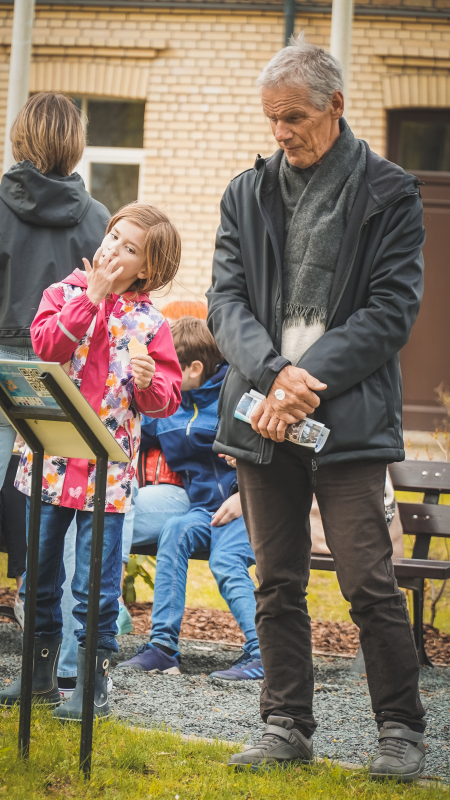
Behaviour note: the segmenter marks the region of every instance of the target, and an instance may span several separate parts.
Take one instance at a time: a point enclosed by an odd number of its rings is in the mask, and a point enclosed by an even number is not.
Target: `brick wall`
[[[84,64],[114,64],[119,71],[107,90],[113,95],[121,95],[120,67],[146,69],[145,164],[142,198],[166,209],[182,231],[183,247],[182,268],[171,296],[201,296],[209,284],[215,232],[219,217],[219,200],[230,179],[252,165],[257,153],[269,155],[275,148],[267,123],[262,114],[255,80],[266,62],[283,45],[283,16],[266,12],[182,12],[66,9],[58,11],[37,7],[33,40],[35,62],[61,63]],[[386,131],[386,76],[405,73],[444,74],[450,54],[450,26],[444,21],[358,17],[354,24],[349,99],[345,115],[356,135],[366,139],[374,150],[385,155]],[[0,8],[0,130],[4,125],[12,10]],[[330,16],[298,14],[296,28],[305,30],[310,41],[328,47],[330,30]],[[93,85],[85,84],[90,95],[105,91],[105,82],[92,81]],[[44,71],[54,83],[57,68]],[[61,89],[57,84],[38,88]]]

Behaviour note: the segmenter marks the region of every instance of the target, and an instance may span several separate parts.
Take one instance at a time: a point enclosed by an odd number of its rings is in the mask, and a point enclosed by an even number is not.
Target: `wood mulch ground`
[[[186,607],[182,621],[181,638],[222,642],[239,645],[245,642],[244,636],[230,612],[217,610]],[[312,639],[314,651],[325,654],[330,653],[345,655],[355,655],[359,646],[358,630],[352,622],[327,622],[319,620],[312,620]],[[426,651],[432,662],[450,666],[450,635],[439,631],[429,625],[424,625]],[[148,634],[151,624],[152,603],[132,603],[127,606],[133,619],[134,630],[135,634]],[[11,589],[0,588],[0,604],[14,605],[14,595]]]
[[[224,611],[186,607],[181,625],[181,638],[227,642],[235,644],[243,644],[245,639],[230,611]],[[344,655],[356,655],[359,645],[359,631],[352,622],[329,622],[318,620],[311,620],[313,650],[322,653],[334,653]],[[439,631],[429,625],[424,625],[426,651],[430,659],[438,664],[450,665],[450,635]],[[150,631],[152,603],[132,603],[127,606],[133,619],[135,633],[146,634]]]

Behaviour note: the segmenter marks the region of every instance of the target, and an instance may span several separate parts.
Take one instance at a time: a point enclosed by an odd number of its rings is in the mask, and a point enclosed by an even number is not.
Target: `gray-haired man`
[[[387,462],[404,460],[401,420],[401,380],[397,353],[407,341],[420,306],[423,281],[423,241],[422,208],[417,179],[372,152],[365,142],[356,140],[343,117],[342,67],[333,57],[299,37],[275,56],[259,78],[263,108],[280,148],[270,159],[257,158],[255,167],[234,179],[223,196],[209,299],[209,323],[220,349],[231,366],[222,393],[216,450],[237,457],[238,477],[245,520],[256,559],[258,582],[256,623],[265,673],[260,710],[269,727],[255,747],[230,759],[230,765],[258,767],[288,760],[309,761],[312,757],[312,735],[317,725],[312,714],[313,680],[310,623],[306,601],[310,559],[309,511],[315,491],[343,595],[351,602],[351,614],[360,631],[372,704],[379,730],[379,751],[370,768],[373,777],[393,775],[412,780],[424,769],[424,712],[418,693],[419,666],[405,600],[396,583],[391,560],[392,549],[382,504]],[[313,413],[332,430],[319,456],[283,440],[286,425]],[[252,386],[267,397],[254,415],[252,428],[233,417],[238,400]]]

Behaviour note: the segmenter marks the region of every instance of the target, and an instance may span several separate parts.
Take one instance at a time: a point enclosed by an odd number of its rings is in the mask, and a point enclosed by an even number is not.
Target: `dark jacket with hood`
[[[109,216],[107,209],[88,194],[82,179],[77,173],[64,177],[54,172],[43,175],[30,161],[22,161],[13,166],[2,178],[0,186],[0,343],[6,344],[18,338],[30,338],[30,325],[37,311],[45,289],[64,278],[77,267],[83,269],[82,257],[92,259],[104,236]]]
[[[146,450],[152,447],[160,447],[170,468],[180,474],[192,508],[200,507],[214,513],[229,496],[237,491],[236,470],[229,468],[224,459],[219,458],[212,450],[218,425],[217,409],[220,391],[227,368],[224,364],[216,374],[197,389],[183,392],[181,405],[174,415],[166,419],[153,420],[143,416],[142,429],[141,449]]]
[[[313,470],[322,464],[368,459],[391,462],[404,460],[402,429],[402,399],[399,351],[407,342],[420,305],[423,289],[423,259],[421,253],[425,238],[418,179],[372,152],[366,143],[366,173],[358,191],[342,240],[332,287],[325,333],[304,353],[297,365],[328,385],[314,416],[332,430],[322,451],[314,457]],[[232,180],[223,197],[213,265],[213,283],[208,292],[209,308],[208,324],[224,357],[230,365],[219,403],[220,424],[214,450],[261,464],[270,463],[275,443],[255,433],[248,424],[233,417],[240,396],[252,386],[266,396],[278,374],[290,362],[280,355],[282,327],[281,275],[284,243],[284,212],[278,178],[282,150],[266,160],[258,156],[254,167]]]

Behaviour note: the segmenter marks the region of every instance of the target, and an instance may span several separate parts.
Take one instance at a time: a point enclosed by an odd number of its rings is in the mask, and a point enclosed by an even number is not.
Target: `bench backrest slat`
[[[450,506],[424,503],[399,503],[398,505],[403,529],[405,534],[440,536],[443,537],[450,537]]]
[[[436,490],[441,493],[446,493],[450,492],[450,463],[423,461],[413,461],[409,460],[404,462],[389,465],[389,472],[395,490],[425,492],[428,490]]]

